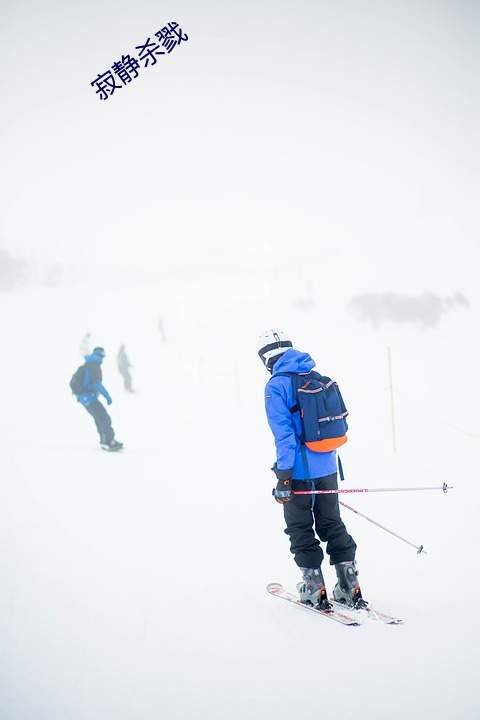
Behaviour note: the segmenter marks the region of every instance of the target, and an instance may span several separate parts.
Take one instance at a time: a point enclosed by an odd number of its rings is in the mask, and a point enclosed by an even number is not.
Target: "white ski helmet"
[[[273,360],[277,358],[289,348],[293,347],[292,343],[287,334],[280,329],[278,328],[264,331],[259,337],[257,345],[258,354],[266,367],[270,370],[273,366]]]

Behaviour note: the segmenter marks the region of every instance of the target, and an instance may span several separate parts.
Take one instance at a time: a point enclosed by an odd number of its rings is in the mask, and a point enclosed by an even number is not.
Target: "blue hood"
[[[103,357],[94,353],[91,354],[84,357],[86,363],[96,363],[101,364],[103,360]]]
[[[315,362],[308,353],[301,352],[289,347],[277,361],[274,366],[272,376],[278,373],[282,372],[307,373],[315,367]]]

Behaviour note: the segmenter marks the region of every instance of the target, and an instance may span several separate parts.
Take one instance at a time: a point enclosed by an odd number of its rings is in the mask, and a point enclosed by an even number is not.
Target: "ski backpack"
[[[296,404],[289,410],[291,414],[299,411],[302,431],[299,439],[311,450],[317,452],[328,452],[343,445],[347,440],[346,434],[348,427],[346,420],[348,413],[337,383],[326,376],[322,376],[317,372],[311,371],[306,374],[286,373],[276,373],[275,377],[282,376],[291,377]]]
[[[84,384],[85,374],[86,368],[86,364],[84,364],[78,368],[73,375],[70,381],[70,387],[73,394],[77,396],[86,391]]]

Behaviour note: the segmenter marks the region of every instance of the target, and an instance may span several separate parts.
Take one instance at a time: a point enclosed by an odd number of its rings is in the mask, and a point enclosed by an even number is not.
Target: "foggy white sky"
[[[296,2],[137,2],[4,2],[0,33],[2,98],[0,243],[25,258],[156,266],[186,260],[208,266],[229,257],[243,266],[290,262],[292,244],[303,247],[306,259],[341,258],[344,276],[367,287],[453,289],[476,284],[473,267],[478,259],[478,220],[475,207],[478,194],[478,5],[473,2]],[[140,72],[139,77],[103,103],[89,84],[124,54],[130,54],[169,21],[177,21],[190,39]]]

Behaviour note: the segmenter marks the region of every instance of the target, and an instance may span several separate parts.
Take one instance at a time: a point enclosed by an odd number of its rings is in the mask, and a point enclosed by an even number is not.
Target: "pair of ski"
[[[356,626],[361,625],[365,616],[370,619],[389,624],[398,624],[403,622],[403,620],[383,612],[377,610],[369,606],[365,609],[361,610],[356,610],[347,608],[343,605],[331,599],[328,600],[332,605],[331,611],[324,611],[312,605],[308,605],[300,601],[299,597],[284,589],[282,585],[278,583],[270,583],[267,587],[267,591],[271,594],[293,603],[313,612],[345,625],[351,625]]]

